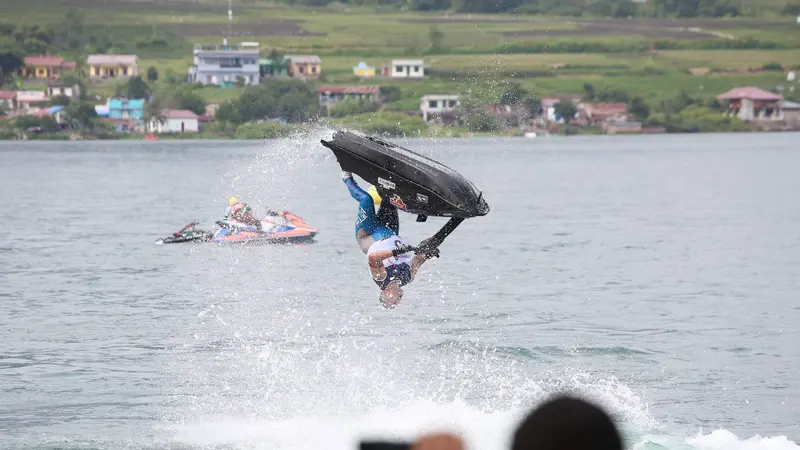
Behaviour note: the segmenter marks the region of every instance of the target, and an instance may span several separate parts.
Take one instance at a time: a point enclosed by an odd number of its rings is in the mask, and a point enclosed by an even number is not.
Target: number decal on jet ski
[[[390,203],[396,207],[400,209],[404,210],[406,209],[406,205],[402,199],[397,195],[395,193],[390,199]]]
[[[392,190],[396,189],[396,185],[395,183],[380,177],[378,177],[378,182],[380,186],[386,189],[390,189]]]

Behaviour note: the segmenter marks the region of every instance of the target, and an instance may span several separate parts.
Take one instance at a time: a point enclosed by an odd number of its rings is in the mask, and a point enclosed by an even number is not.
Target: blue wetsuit
[[[393,235],[399,235],[399,219],[397,209],[386,200],[382,199],[378,212],[376,215],[373,198],[367,192],[360,188],[351,176],[344,181],[352,197],[358,201],[359,207],[355,225],[356,237],[359,230],[363,230],[368,234],[372,236],[375,241],[381,241]]]

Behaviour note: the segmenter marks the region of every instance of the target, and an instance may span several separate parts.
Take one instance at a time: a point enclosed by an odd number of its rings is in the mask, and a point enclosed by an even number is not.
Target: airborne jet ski
[[[307,224],[304,219],[284,210],[278,217],[269,217],[261,219],[261,232],[256,227],[231,221],[216,221],[214,230],[205,230],[197,228],[200,222],[192,222],[171,235],[157,240],[155,244],[166,244],[190,242],[243,243],[290,243],[313,242],[318,230]]]
[[[343,170],[354,173],[375,186],[380,196],[389,198],[398,209],[425,217],[430,216],[468,218],[486,215],[489,211],[489,207],[482,194],[473,183],[451,168],[432,159],[379,138],[346,131],[337,131],[330,141],[321,140],[322,144],[332,150]]]
[[[354,173],[375,186],[380,197],[388,198],[392,204],[400,210],[417,215],[417,222],[425,222],[429,216],[446,217],[451,218],[438,233],[418,245],[422,249],[435,250],[464,219],[487,215],[490,209],[481,192],[473,183],[451,168],[432,159],[377,137],[346,131],[337,131],[329,141],[321,140],[322,144],[333,152],[343,171]]]

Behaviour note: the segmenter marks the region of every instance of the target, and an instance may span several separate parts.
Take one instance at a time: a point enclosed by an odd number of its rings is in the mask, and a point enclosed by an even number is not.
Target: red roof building
[[[0,107],[3,107],[6,111],[6,112],[15,108],[16,91],[0,90]]]
[[[717,100],[738,100],[747,99],[755,101],[778,101],[782,100],[782,97],[776,94],[754,87],[738,87],[717,96]]]
[[[63,57],[47,56],[29,56],[24,58],[24,67],[20,69],[20,75],[27,78],[48,79],[56,78],[64,71],[74,70],[77,64],[72,61],[64,61]]]
[[[626,121],[629,117],[627,104],[623,103],[586,103],[579,105],[579,116],[584,116],[588,124],[612,121]]]
[[[717,96],[717,100],[728,101],[727,115],[734,116],[746,121],[776,121],[783,120],[780,103],[783,99],[781,96],[755,87],[738,87]]]

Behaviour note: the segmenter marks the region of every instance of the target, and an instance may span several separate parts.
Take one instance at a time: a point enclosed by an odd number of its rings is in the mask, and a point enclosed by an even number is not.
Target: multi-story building
[[[193,53],[193,65],[189,69],[190,82],[199,83],[206,85],[228,86],[235,85],[240,79],[245,84],[259,84],[260,78],[259,53],[259,43],[242,43],[237,45],[195,45]]]

